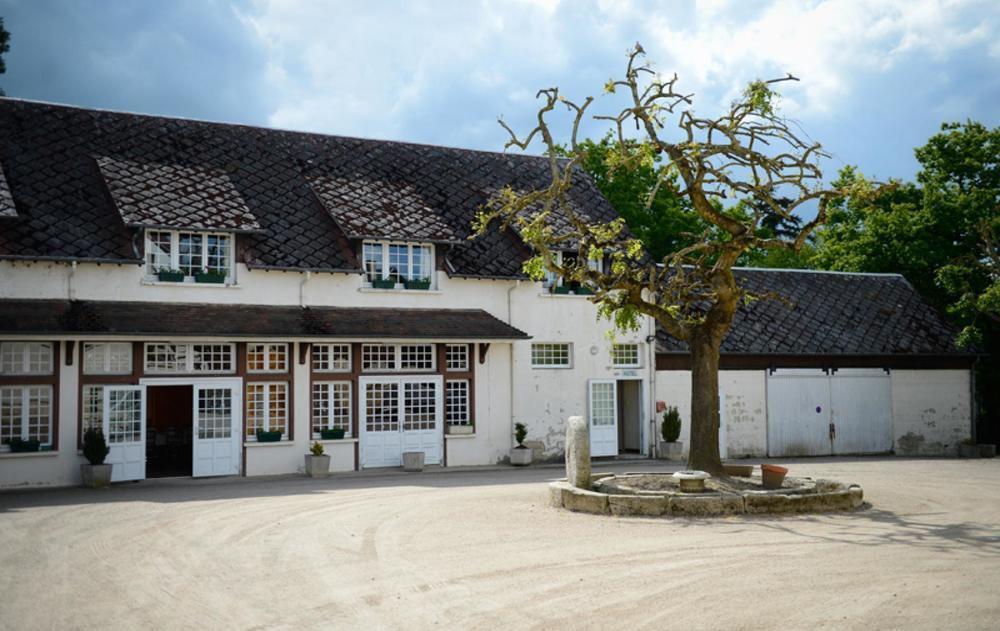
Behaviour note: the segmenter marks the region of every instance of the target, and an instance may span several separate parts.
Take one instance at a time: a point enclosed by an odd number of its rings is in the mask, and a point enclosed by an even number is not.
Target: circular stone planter
[[[711,477],[707,472],[690,470],[675,472],[672,476],[678,483],[679,491],[686,493],[699,493],[705,491],[705,481]]]
[[[712,478],[700,480],[707,488],[702,492],[683,492],[672,473],[638,473],[591,475],[591,489],[579,489],[562,480],[550,483],[550,505],[578,512],[624,516],[717,516],[744,514],[806,513],[855,510],[863,504],[863,491],[859,485],[848,485],[832,480],[786,477],[780,489],[764,490],[760,476],[722,482]]]

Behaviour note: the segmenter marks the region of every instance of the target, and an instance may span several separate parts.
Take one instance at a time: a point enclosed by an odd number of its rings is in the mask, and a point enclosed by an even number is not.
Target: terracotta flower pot
[[[763,486],[767,489],[776,489],[781,488],[784,479],[788,471],[787,468],[775,465],[765,464],[761,464]]]

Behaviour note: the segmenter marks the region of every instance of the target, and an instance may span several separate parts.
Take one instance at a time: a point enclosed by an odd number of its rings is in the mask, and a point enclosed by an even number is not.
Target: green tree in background
[[[9,51],[10,34],[4,27],[4,21],[2,17],[0,17],[0,74],[5,73],[6,69],[5,63],[3,59],[3,54]],[[1,87],[0,90],[0,96],[4,96],[5,94]]]

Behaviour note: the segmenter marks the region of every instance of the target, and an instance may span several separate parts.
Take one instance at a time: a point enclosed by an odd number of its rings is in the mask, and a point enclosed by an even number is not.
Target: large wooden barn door
[[[891,450],[893,442],[892,430],[891,385],[889,373],[879,368],[837,369],[831,377],[831,400],[834,432],[833,451],[838,454],[884,453]]]

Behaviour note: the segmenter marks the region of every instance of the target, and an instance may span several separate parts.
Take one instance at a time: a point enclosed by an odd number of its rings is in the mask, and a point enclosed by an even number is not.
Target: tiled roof
[[[738,269],[733,272],[743,287],[757,294],[772,292],[783,297],[788,303],[773,299],[756,300],[740,307],[721,349],[723,354],[789,355],[829,355],[964,354],[954,346],[955,332],[902,276],[786,270]],[[687,352],[687,345],[672,338],[661,329],[658,333],[658,353]]]
[[[3,173],[2,165],[0,165],[0,218],[9,218],[18,216],[14,205],[12,196]]]
[[[360,271],[355,249],[344,230],[358,237],[368,230],[351,226],[386,225],[388,218],[412,212],[420,218],[396,229],[417,231],[414,238],[457,242],[446,251],[450,272],[456,276],[524,277],[519,265],[529,255],[515,234],[493,234],[470,241],[466,239],[476,213],[494,191],[508,184],[520,191],[547,185],[549,166],[545,158],[284,131],[252,127],[93,110],[0,98],[0,159],[20,215],[0,229],[0,258],[58,258],[139,262],[133,247],[134,229],[125,225],[94,157],[140,165],[169,165],[170,169],[224,174],[261,231],[241,236],[243,262],[253,267],[331,271]],[[588,178],[579,176],[570,195],[573,205],[592,220],[609,221],[617,215]],[[201,208],[190,209],[190,217],[151,201],[146,209],[124,210],[158,217],[169,211],[172,220],[203,220]],[[324,185],[310,186],[310,182],[350,183],[350,190],[332,198]],[[371,203],[370,216],[359,209]],[[196,199],[202,192],[187,190]]]
[[[364,339],[434,339],[479,340],[528,339],[526,334],[480,309],[411,309],[274,306],[95,301],[37,300],[0,300],[0,334],[83,334],[188,337],[196,336],[313,338],[322,337]]]
[[[245,231],[255,231],[261,228],[256,218],[248,208],[225,172],[202,167],[138,162],[101,156],[96,158],[101,174],[106,182],[115,206],[126,225],[163,228]]]

